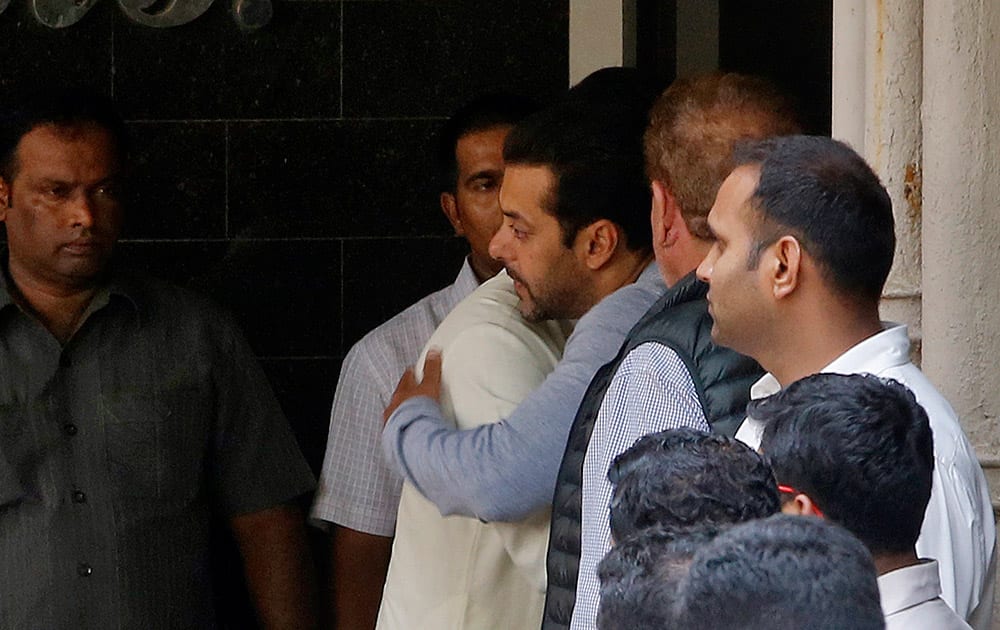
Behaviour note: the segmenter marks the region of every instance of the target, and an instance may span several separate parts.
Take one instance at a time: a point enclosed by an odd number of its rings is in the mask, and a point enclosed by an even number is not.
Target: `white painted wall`
[[[623,65],[626,57],[624,48],[626,40],[623,33],[625,21],[624,1],[620,0],[570,0],[569,31],[569,85],[574,85],[594,71],[605,67]],[[628,41],[635,42],[630,33]]]
[[[914,347],[914,358],[920,361],[921,333],[921,164],[922,132],[920,116],[922,85],[922,0],[884,0],[876,3],[863,0],[838,0],[834,4],[832,136],[848,143],[862,154],[879,175],[892,198],[896,224],[897,242],[894,265],[883,296],[881,311],[884,319],[907,324]]]
[[[924,369],[953,404],[980,458],[988,465],[995,505],[1000,494],[1000,423],[1000,188],[1000,74],[996,71],[1000,64],[1000,3],[993,0],[924,0],[923,84],[924,171],[923,278]]]

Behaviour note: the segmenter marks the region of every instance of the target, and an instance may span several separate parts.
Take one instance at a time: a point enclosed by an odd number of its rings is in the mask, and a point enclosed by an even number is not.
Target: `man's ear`
[[[666,184],[655,178],[650,185],[653,193],[651,202],[652,208],[649,221],[653,230],[653,244],[659,247],[672,247],[683,234],[688,233],[687,223],[684,222],[684,216],[681,212],[681,208],[677,204],[677,199]]]
[[[577,236],[576,244],[586,266],[592,270],[600,269],[612,258],[618,246],[619,238],[619,227],[612,221],[605,219],[599,219],[582,229]]]
[[[800,492],[790,501],[783,503],[781,509],[782,513],[786,514],[806,516],[818,516],[822,517],[822,513],[815,505],[809,496]]]
[[[798,278],[802,262],[802,248],[795,236],[787,235],[780,238],[769,249],[773,250],[772,269],[772,288],[775,298],[783,298],[792,294],[798,286]]]
[[[651,184],[651,225],[653,233],[653,243],[658,246],[669,247],[676,243],[682,231],[687,231],[687,227],[684,221],[675,197],[663,181],[653,180]]]
[[[449,192],[441,192],[439,199],[442,210],[452,226],[456,236],[464,236],[464,231],[460,214],[457,207],[457,202],[454,194]]]

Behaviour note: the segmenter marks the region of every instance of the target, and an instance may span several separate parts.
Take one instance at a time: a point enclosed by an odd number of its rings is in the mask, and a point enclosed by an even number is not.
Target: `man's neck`
[[[666,284],[671,287],[696,269],[701,262],[708,254],[712,246],[711,242],[690,235],[685,239],[680,240],[667,250],[658,250],[658,265]]]
[[[474,256],[470,255],[468,259],[469,264],[477,280],[480,284],[493,277],[499,272],[502,267],[497,268],[491,265],[489,265]]]
[[[907,552],[875,554],[873,558],[877,573],[880,576],[895,570],[916,565],[920,562],[915,550],[912,550]]]
[[[882,331],[876,305],[870,309],[850,308],[841,308],[831,305],[817,304],[809,312],[788,319],[787,325],[776,331],[776,337],[758,362],[773,375],[783,387],[804,377],[817,373],[853,347],[876,334]]]
[[[89,283],[83,286],[75,287],[55,285],[34,279],[30,274],[24,273],[15,265],[10,265],[8,279],[13,289],[11,293],[19,304],[34,315],[39,321],[62,345],[70,339],[81,323],[81,319],[97,290],[97,283]]]
[[[626,250],[614,258],[601,272],[596,284],[595,300],[591,307],[612,293],[623,287],[636,282],[643,272],[653,260],[652,252],[643,251],[635,252]]]

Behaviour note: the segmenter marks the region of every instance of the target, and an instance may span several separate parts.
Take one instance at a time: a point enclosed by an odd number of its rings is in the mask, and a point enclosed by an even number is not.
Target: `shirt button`
[[[65,434],[70,436],[74,436],[78,433],[78,429],[75,424],[67,423],[63,427]]]
[[[86,494],[81,491],[77,490],[72,493],[72,499],[74,503],[82,504],[86,502]]]
[[[87,577],[91,575],[93,571],[92,567],[86,563],[79,563],[77,567],[77,572],[80,577]]]

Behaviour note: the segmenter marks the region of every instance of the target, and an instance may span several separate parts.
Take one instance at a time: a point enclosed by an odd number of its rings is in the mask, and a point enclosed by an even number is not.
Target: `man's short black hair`
[[[610,220],[622,230],[626,246],[633,251],[650,250],[652,238],[649,219],[650,203],[649,184],[644,172],[642,138],[647,116],[630,103],[612,104],[569,98],[528,117],[515,127],[507,138],[504,150],[504,161],[508,165],[549,167],[556,181],[546,208],[559,222],[565,247],[570,247],[581,229],[601,219]]]
[[[777,481],[809,496],[826,517],[844,526],[862,541],[873,554],[912,551],[920,532],[931,492],[934,462],[932,433],[926,413],[906,386],[870,375],[815,374],[793,383],[781,392],[750,404],[748,414],[766,423],[761,449],[772,465]]]
[[[124,162],[129,148],[129,135],[124,123],[109,99],[89,89],[77,87],[58,87],[41,89],[18,95],[9,95],[0,114],[0,176],[9,182],[15,178],[18,170],[16,150],[21,138],[39,126],[48,125],[70,128],[88,125],[95,125],[109,132],[113,139],[119,160]]]
[[[677,628],[724,628],[728,630],[771,630],[777,628],[807,628],[811,630],[872,630],[885,628],[873,560],[861,542],[844,529],[826,520],[780,515],[736,525],[696,551],[689,569],[681,580],[676,597]]]
[[[757,229],[757,243],[748,265],[754,269],[762,251],[786,233],[793,235],[817,262],[826,281],[843,295],[869,302],[878,300],[892,265],[895,245],[894,222],[890,197],[869,165],[846,144],[826,137],[814,136],[787,136],[750,143],[737,148],[734,155],[735,166],[754,165],[759,168],[759,182],[750,201],[762,220]]]
[[[674,529],[725,525],[768,516],[780,510],[780,501],[775,480],[770,468],[761,456],[741,442],[723,435],[685,428],[662,431],[642,437],[629,449],[616,458],[609,469],[608,476],[614,486],[610,510],[611,533],[615,540],[622,540],[639,530],[658,525]]]
[[[437,154],[439,185],[439,192],[456,192],[458,169],[456,153],[458,141],[465,135],[504,126],[513,126],[538,108],[530,99],[513,94],[505,93],[488,93],[477,97],[460,108],[443,124],[437,135]]]
[[[597,626],[599,630],[623,628],[656,630],[673,626],[673,607],[678,584],[685,573],[697,549],[715,538],[723,530],[713,527],[678,530],[657,526],[642,530],[615,544],[598,565],[597,572],[600,582],[600,603],[597,616]]]
[[[622,106],[632,108],[639,116],[647,116],[650,108],[663,87],[648,74],[636,68],[612,66],[596,70],[581,80],[568,91],[565,98],[600,105]]]

